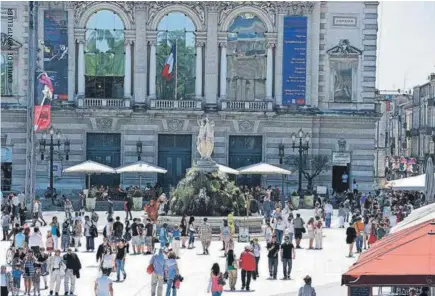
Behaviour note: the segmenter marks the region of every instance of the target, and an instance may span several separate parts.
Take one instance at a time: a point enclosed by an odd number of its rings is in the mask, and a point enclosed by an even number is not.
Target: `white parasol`
[[[88,175],[88,185],[90,188],[90,175],[93,174],[111,174],[116,173],[115,169],[114,169],[109,166],[102,164],[89,160],[86,161],[77,165],[72,166],[63,170],[63,172],[68,173],[84,173]]]
[[[258,163],[256,164],[255,164],[244,167],[238,169],[239,174],[244,174],[275,175],[290,175],[291,171],[272,165],[265,163]]]
[[[163,174],[167,173],[167,170],[158,166],[142,161],[139,161],[134,163],[122,166],[116,169],[116,173],[139,173],[139,187],[141,187],[141,181],[142,173],[159,173]]]

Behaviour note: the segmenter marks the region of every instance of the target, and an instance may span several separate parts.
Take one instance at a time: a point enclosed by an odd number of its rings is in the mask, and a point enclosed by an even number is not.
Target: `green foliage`
[[[298,196],[298,193],[295,191],[293,191],[291,195],[292,196]]]
[[[228,179],[226,174],[216,172],[214,173],[205,173],[192,169],[187,174],[185,178],[181,180],[173,192],[171,202],[171,211],[173,215],[181,215],[185,213],[188,215],[213,216],[222,216],[227,215],[230,211],[234,211],[234,215],[245,215],[245,198],[243,194],[232,181]],[[201,189],[205,189],[205,196],[201,194]]]

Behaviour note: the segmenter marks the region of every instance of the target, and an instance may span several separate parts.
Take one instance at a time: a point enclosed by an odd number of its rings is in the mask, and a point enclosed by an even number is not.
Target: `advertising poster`
[[[67,32],[68,12],[61,10],[48,10],[44,12],[44,39],[42,43],[44,54],[43,70],[39,69],[36,74],[36,84],[34,127],[35,131],[39,131],[47,129],[50,125],[51,119],[51,104],[53,100],[68,100],[68,36]]]
[[[282,105],[306,105],[306,63],[307,41],[307,17],[299,16],[285,16],[284,21],[283,56],[283,92]]]

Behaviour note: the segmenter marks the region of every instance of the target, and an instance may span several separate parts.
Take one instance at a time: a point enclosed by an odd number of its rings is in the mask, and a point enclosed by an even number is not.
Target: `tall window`
[[[245,13],[237,16],[229,27],[227,57],[228,64],[227,69],[228,97],[233,100],[263,100],[266,96],[266,41],[265,36],[266,28],[262,21],[255,15],[249,13]]]
[[[95,98],[123,98],[124,76],[125,67],[124,60],[124,25],[120,17],[114,12],[107,10],[101,10],[92,16],[87,23],[86,28],[85,67],[86,91],[86,97]]]
[[[160,99],[170,99],[183,100],[192,99],[195,94],[195,67],[196,63],[195,54],[195,27],[191,19],[183,13],[177,12],[171,12],[162,18],[158,26],[156,58],[157,88],[157,97]],[[172,58],[168,58],[172,53]],[[169,65],[165,65],[168,60]]]
[[[2,52],[1,55],[0,65],[1,69],[1,82],[0,80],[1,88],[1,95],[4,96],[10,96],[14,95],[14,77],[15,79],[14,70],[14,53]]]

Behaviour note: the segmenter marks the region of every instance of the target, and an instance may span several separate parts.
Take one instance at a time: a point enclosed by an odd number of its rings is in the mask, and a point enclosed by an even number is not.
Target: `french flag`
[[[176,45],[174,44],[171,49],[171,51],[168,57],[167,58],[161,74],[163,78],[167,78],[165,79],[169,82],[172,78],[175,65],[176,61]]]

